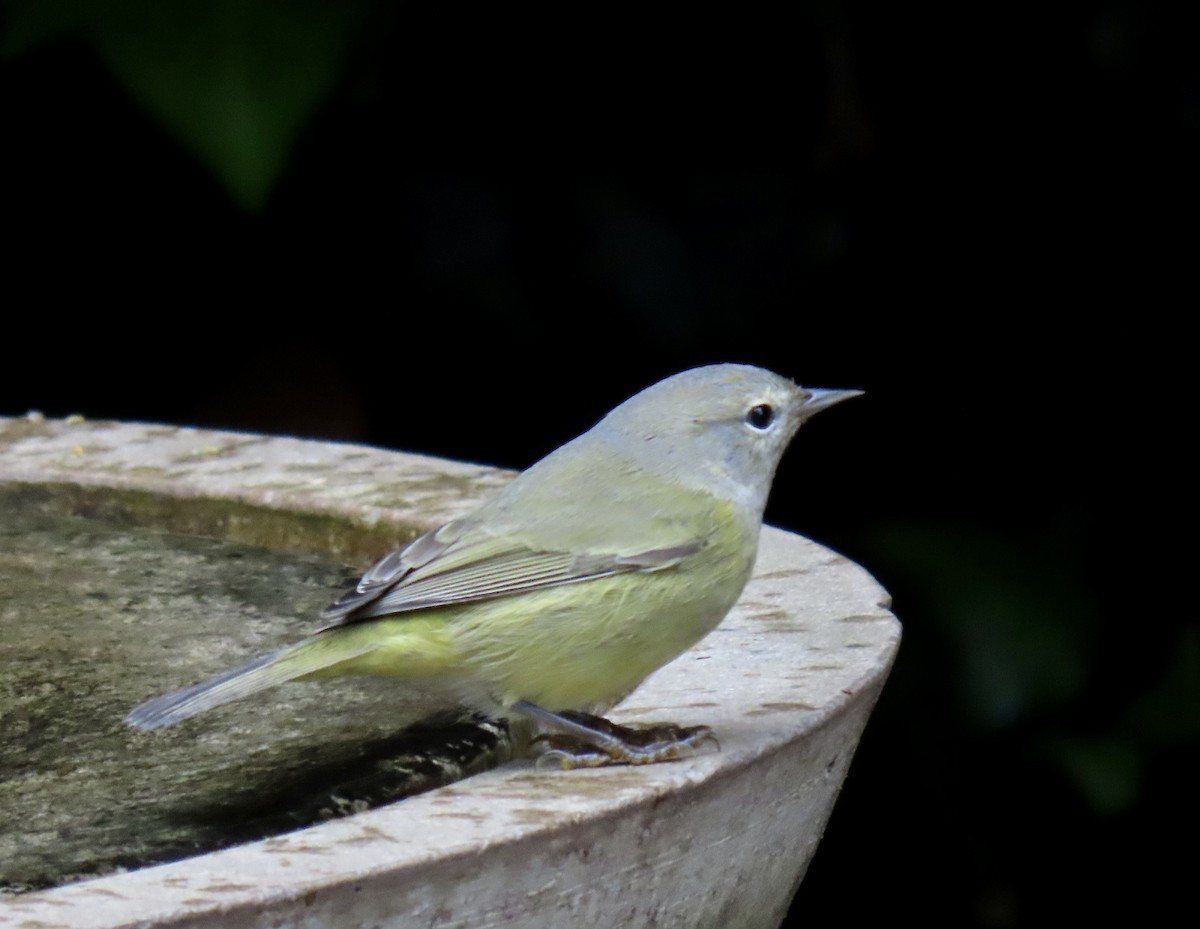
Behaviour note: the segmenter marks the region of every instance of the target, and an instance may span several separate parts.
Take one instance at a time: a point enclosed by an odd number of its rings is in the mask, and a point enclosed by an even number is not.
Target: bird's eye
[[[775,410],[770,404],[760,404],[751,408],[746,415],[746,422],[755,429],[764,430],[768,428],[775,420]]]

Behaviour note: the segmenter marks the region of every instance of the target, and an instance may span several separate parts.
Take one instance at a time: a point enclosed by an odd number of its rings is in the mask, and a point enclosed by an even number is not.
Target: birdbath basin
[[[420,699],[395,682],[307,684],[214,711],[161,733],[138,733],[121,726],[119,714],[144,697],[189,683],[315,629],[318,610],[344,579],[399,542],[470,510],[512,476],[491,468],[351,445],[130,423],[45,420],[35,416],[0,420],[0,731],[6,741],[0,773],[0,925],[50,927],[457,926],[778,926],[814,852],[863,729],[893,660],[901,634],[882,588],[860,567],[798,535],[766,527],[754,576],[730,616],[701,643],[653,675],[610,715],[616,721],[709,725],[718,733],[720,750],[670,764],[551,772],[505,755],[505,733],[486,727],[457,730],[432,751],[439,777],[417,771],[415,795],[380,805],[336,802],[391,750],[408,759],[411,746],[387,741],[419,713]],[[318,775],[336,780],[313,789],[330,801],[307,817],[273,823],[270,831],[208,843],[188,830],[235,794],[237,816],[247,816]],[[170,587],[180,549],[206,567],[219,560],[238,563],[249,548],[264,552],[274,588],[249,587],[205,573],[185,591]],[[58,886],[14,876],[41,847],[85,826],[98,830]],[[52,574],[68,557],[98,558],[99,537],[116,540],[118,595],[93,591],[74,569]],[[171,840],[143,864],[134,853],[106,847],[111,836],[139,816],[169,828]],[[85,520],[48,550],[22,550],[42,529],[17,520],[31,509],[40,518]],[[88,622],[93,607],[116,598],[111,620]],[[117,534],[135,529],[161,533],[144,546]],[[22,598],[22,583],[54,582],[36,597]],[[151,594],[140,590],[139,574],[154,577]],[[40,610],[53,599],[78,609]]]

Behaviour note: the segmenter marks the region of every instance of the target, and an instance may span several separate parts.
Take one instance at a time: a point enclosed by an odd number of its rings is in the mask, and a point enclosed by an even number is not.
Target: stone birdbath
[[[0,926],[84,929],[161,926],[448,927],[773,927],[779,924],[818,844],[852,755],[896,653],[900,632],[884,591],[862,568],[798,535],[766,527],[754,576],[735,609],[712,635],[653,676],[610,715],[618,722],[668,721],[715,728],[721,750],[674,763],[565,772],[539,770],[518,754],[503,727],[474,719],[406,729],[423,716],[422,697],[388,681],[297,684],[148,735],[125,728],[120,717],[138,700],[207,676],[315,629],[318,611],[346,581],[389,548],[474,507],[512,476],[491,468],[351,445],[133,423],[50,420],[34,415],[0,421]]]

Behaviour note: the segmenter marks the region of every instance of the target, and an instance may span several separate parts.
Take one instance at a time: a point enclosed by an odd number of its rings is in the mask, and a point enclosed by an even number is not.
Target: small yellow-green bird
[[[373,565],[355,586],[324,611],[325,627],[301,641],[204,682],[145,702],[130,712],[125,721],[141,730],[155,729],[287,681],[364,674],[447,683],[465,705],[502,717],[523,714],[548,731],[543,756],[565,766],[655,762],[688,755],[715,738],[707,727],[620,727],[596,715],[618,703],[651,673],[693,645],[719,623],[744,589],[755,560],[765,504],[778,463],[799,426],[812,415],[860,391],[805,389],[768,370],[734,363],[690,369],[654,384],[618,406],[588,431],[536,463],[475,512],[431,531]]]

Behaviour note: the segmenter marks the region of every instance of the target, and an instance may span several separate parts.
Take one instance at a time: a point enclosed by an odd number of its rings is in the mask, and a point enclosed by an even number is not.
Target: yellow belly
[[[624,574],[541,589],[473,604],[424,610],[346,626],[321,634],[342,638],[353,657],[314,676],[373,674],[458,683],[463,695],[506,707],[521,699],[549,709],[601,712],[621,700],[647,676],[690,647],[718,624],[741,593],[753,564],[756,540],[734,532],[725,545],[710,545],[678,566],[654,572]]]

